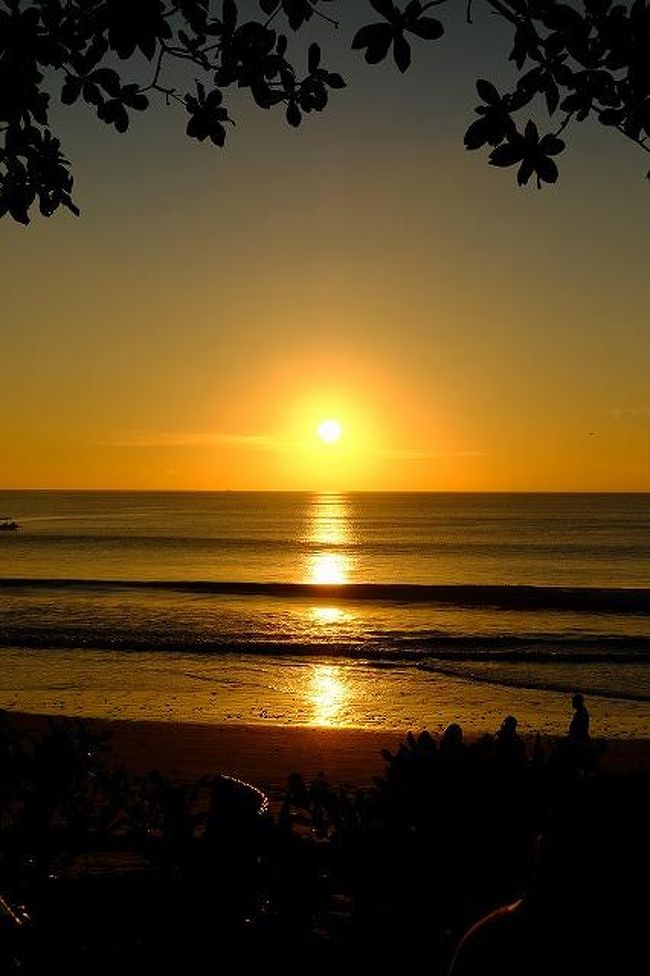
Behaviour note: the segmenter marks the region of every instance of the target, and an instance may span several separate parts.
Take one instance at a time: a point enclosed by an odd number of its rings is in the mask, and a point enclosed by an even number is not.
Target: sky
[[[494,18],[476,16],[473,27],[443,12],[449,35],[436,45],[416,44],[414,67],[402,77],[391,64],[369,66],[347,50],[353,30],[316,29],[329,67],[343,71],[351,86],[298,130],[290,130],[279,113],[264,113],[232,98],[237,124],[224,151],[185,138],[183,111],[161,108],[140,115],[123,137],[99,124],[84,107],[57,112],[57,129],[74,164],[80,219],[64,213],[25,228],[0,220],[0,261],[3,380],[0,386],[0,488],[650,491],[650,232],[647,163],[639,149],[608,132],[582,128],[571,136],[556,188],[519,189],[511,172],[490,168],[484,154],[465,152],[461,139],[474,114],[476,77],[500,80],[508,39]],[[320,442],[315,429],[324,418],[337,418],[343,434],[335,445]],[[362,0],[330,7],[361,17]]]

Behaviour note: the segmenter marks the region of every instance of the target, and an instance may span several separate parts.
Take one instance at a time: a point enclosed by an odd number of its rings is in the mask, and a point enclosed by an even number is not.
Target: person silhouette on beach
[[[495,756],[498,762],[509,766],[524,763],[527,759],[527,752],[525,743],[517,731],[517,719],[509,714],[503,721],[496,737]]]
[[[588,769],[593,766],[603,748],[602,744],[595,744],[592,740],[589,733],[590,718],[581,693],[574,693],[572,700],[572,705],[574,712],[565,737],[557,741],[551,759],[557,768],[563,768],[568,772]]]
[[[583,694],[575,693],[572,699],[572,706],[575,711],[570,723],[568,733],[568,738],[574,742],[587,742],[589,739],[589,714],[584,702]]]

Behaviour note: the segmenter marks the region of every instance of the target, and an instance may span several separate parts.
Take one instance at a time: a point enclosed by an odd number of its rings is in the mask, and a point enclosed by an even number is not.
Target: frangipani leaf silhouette
[[[230,118],[220,102],[207,99],[206,90],[222,92],[232,87],[249,94],[253,104],[267,111],[281,105],[288,124],[297,127],[306,115],[326,109],[331,91],[346,88],[342,74],[326,66],[322,30],[299,50],[302,36],[288,44],[287,29],[295,36],[316,24],[339,25],[329,14],[330,5],[343,19],[350,5],[326,0],[260,0],[256,5],[237,0],[94,0],[85,4],[77,0],[0,0],[0,213],[27,224],[32,205],[48,216],[61,206],[78,213],[71,197],[73,184],[70,167],[50,129],[51,101],[71,106],[82,98],[99,120],[121,132],[127,131],[135,111],[146,111],[154,97],[189,113],[185,131],[191,138],[223,147]],[[493,83],[482,78],[476,84],[481,101],[463,139],[469,151],[488,147],[490,165],[507,168],[525,140],[519,160],[518,181],[525,185],[535,173],[538,187],[558,180],[556,157],[565,146],[559,137],[577,123],[593,120],[647,152],[650,146],[650,0],[622,4],[607,0],[502,0],[489,6],[513,33],[509,58],[518,73],[512,90],[499,92]],[[382,18],[357,29],[351,44],[371,65],[392,57],[400,73],[406,72],[423,44],[443,37],[444,23],[429,14],[446,0],[364,0],[372,16]],[[539,126],[541,115],[556,119],[555,132],[541,139],[521,130],[516,114],[526,107]],[[183,73],[167,72],[168,65],[176,60],[194,76],[187,84],[178,81]]]

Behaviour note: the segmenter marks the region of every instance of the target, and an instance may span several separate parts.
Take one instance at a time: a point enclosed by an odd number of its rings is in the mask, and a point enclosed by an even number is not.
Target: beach
[[[394,748],[409,729],[440,736],[451,723],[460,723],[467,738],[497,731],[507,714],[517,717],[519,732],[531,741],[537,733],[550,741],[567,733],[573,693],[585,695],[594,737],[612,743],[608,756],[644,756],[650,732],[650,554],[645,527],[650,525],[650,495],[269,492],[14,492],[3,492],[3,509],[16,515],[22,529],[0,539],[0,708],[19,713],[75,717],[114,731],[114,755],[137,773],[153,768],[188,779],[219,770],[276,790],[293,770],[312,777],[321,771],[335,783],[367,784],[381,769],[380,748]]]
[[[155,769],[173,779],[187,782],[218,773],[235,776],[253,784],[275,798],[280,795],[289,775],[298,771],[308,780],[322,773],[332,784],[360,788],[372,785],[374,778],[382,773],[385,764],[379,752],[383,749],[394,751],[404,739],[407,731],[384,731],[262,725],[175,723],[148,721],[109,721],[87,718],[84,723],[90,731],[109,734],[109,761],[135,775],[143,775]],[[601,762],[603,767],[613,772],[650,772],[650,739],[620,739],[609,741]],[[11,718],[21,728],[38,732],[46,727],[48,716],[11,712]],[[544,737],[545,747],[551,749],[553,738]],[[475,733],[466,737],[469,743],[477,737]],[[532,738],[528,735],[527,742],[530,750]]]

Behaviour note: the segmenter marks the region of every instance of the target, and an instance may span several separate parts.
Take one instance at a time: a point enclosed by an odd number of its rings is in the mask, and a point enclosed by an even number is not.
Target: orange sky
[[[608,134],[578,135],[562,162],[560,185],[542,192],[518,189],[511,174],[493,170],[480,155],[464,153],[461,137],[474,104],[473,80],[483,69],[475,32],[462,82],[450,96],[442,83],[461,55],[451,46],[440,62],[420,64],[402,80],[386,69],[359,68],[359,86],[299,132],[289,132],[275,116],[249,112],[223,155],[189,143],[172,123],[152,112],[124,139],[74,115],[62,127],[73,160],[84,216],[36,220],[28,230],[0,220],[3,379],[0,388],[0,487],[210,489],[650,490],[650,354],[648,189],[639,152]],[[336,446],[319,444],[314,427],[330,415],[339,419],[345,434]]]

